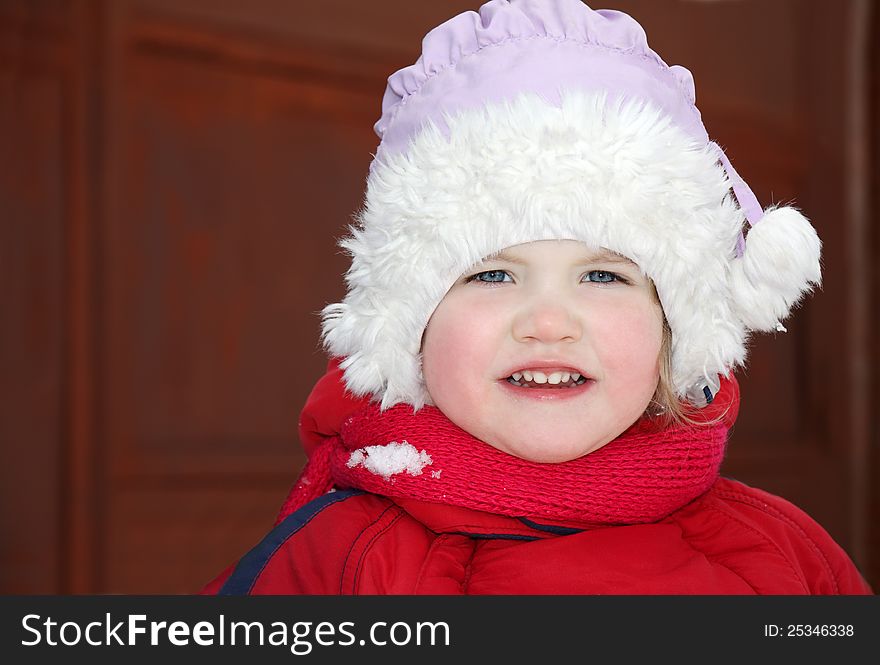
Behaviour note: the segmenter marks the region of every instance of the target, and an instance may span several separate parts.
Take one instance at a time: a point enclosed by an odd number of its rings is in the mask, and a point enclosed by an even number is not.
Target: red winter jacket
[[[709,492],[658,523],[585,529],[574,523],[544,524],[472,510],[414,500],[395,500],[354,490],[333,492],[310,503],[279,524],[259,545],[205,588],[204,593],[237,594],[870,594],[871,590],[845,553],[818,524],[786,500],[722,477]]]
[[[599,527],[582,523],[536,521],[412,499],[393,499],[357,490],[343,490],[325,494],[289,515],[240,561],[204,588],[205,593],[238,594],[871,594],[870,589],[846,554],[817,523],[787,500],[721,477],[708,492],[655,523]],[[365,403],[344,394],[339,369],[333,360],[313,391],[300,419],[300,435],[308,453],[339,431],[339,425]]]

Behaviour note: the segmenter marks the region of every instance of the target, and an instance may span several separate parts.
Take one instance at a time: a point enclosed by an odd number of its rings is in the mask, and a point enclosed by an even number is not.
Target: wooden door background
[[[4,297],[0,338],[0,591],[7,593],[188,593],[196,590],[264,535],[304,459],[296,435],[298,413],[326,361],[318,345],[318,311],[342,296],[346,259],[334,245],[360,204],[386,77],[416,59],[424,32],[478,1],[350,0],[0,0],[0,287]],[[755,337],[748,371],[739,374],[744,401],[723,473],[782,495],[809,511],[851,554],[875,588],[880,588],[878,435],[873,403],[878,365],[877,236],[878,16],[870,0],[829,3],[816,0],[621,0],[608,3],[637,17],[665,60],[691,68],[704,121],[763,203],[795,201],[812,219],[824,242],[824,286],[789,321],[788,334]]]

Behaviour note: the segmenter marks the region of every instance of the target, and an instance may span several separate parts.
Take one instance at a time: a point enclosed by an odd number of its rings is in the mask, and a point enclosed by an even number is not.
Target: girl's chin
[[[557,442],[549,441],[538,443],[534,441],[510,442],[503,445],[493,445],[496,449],[524,460],[536,463],[561,463],[571,461],[584,456],[602,447],[605,443],[595,442],[581,442],[577,445],[560,447]]]

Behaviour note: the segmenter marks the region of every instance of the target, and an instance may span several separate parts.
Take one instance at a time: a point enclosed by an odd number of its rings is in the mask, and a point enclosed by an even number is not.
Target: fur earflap
[[[767,331],[784,330],[781,322],[802,297],[821,284],[821,242],[816,232],[804,215],[793,207],[782,207],[768,210],[757,224],[748,232],[745,253],[731,263],[731,291],[736,312],[745,326],[754,331]]]

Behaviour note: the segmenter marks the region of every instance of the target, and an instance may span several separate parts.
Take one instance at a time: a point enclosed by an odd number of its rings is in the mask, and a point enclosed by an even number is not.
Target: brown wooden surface
[[[880,390],[880,334],[880,273],[874,260],[869,259],[869,269],[859,276],[870,297],[866,313],[869,342],[867,354],[860,360],[867,378],[864,384],[870,423],[865,444],[867,451],[865,469],[868,498],[859,514],[867,521],[863,562],[863,571],[873,586],[875,593],[880,592],[880,428],[876,424],[877,419],[876,396]],[[880,12],[875,7],[868,21],[869,51],[866,66],[867,87],[866,91],[867,103],[866,113],[869,130],[864,139],[867,165],[865,183],[867,191],[866,204],[868,211],[865,234],[854,240],[862,242],[869,257],[880,256],[880,226],[877,212],[880,208],[880,170],[876,167],[880,154],[880,49],[876,48],[880,35]]]
[[[0,591],[11,593],[172,593],[193,591],[244,552],[265,532],[303,460],[296,434],[298,412],[326,361],[318,345],[318,310],[342,296],[346,259],[334,245],[360,204],[386,77],[415,59],[425,30],[478,3],[328,0],[308,4],[278,0],[65,0],[35,2],[0,0],[0,275],[5,293],[1,334],[0,526],[7,535],[0,547]],[[638,17],[664,60],[691,68],[704,121],[764,204],[793,201],[808,213],[824,242],[824,286],[787,323],[789,333],[754,337],[748,370],[739,374],[744,400],[723,473],[785,496],[817,518],[879,587],[877,428],[869,410],[877,360],[877,271],[874,267],[877,169],[858,169],[853,147],[878,138],[852,122],[854,109],[877,120],[877,48],[871,48],[871,88],[861,89],[855,73],[858,21],[878,22],[866,2],[821,3],[816,0],[713,2],[622,0],[613,5]],[[853,203],[861,191],[869,204],[865,211]]]
[[[0,282],[3,286],[3,313],[0,331],[0,440],[3,446],[0,461],[0,531],[4,534],[0,560],[3,572],[3,588],[13,592],[51,593],[61,584],[57,553],[62,549],[58,510],[63,499],[62,474],[64,408],[66,300],[65,285],[66,234],[64,153],[67,134],[65,106],[71,78],[64,64],[65,46],[59,39],[49,6],[46,17],[10,25],[0,19],[5,28],[0,34],[0,142],[3,156],[0,162]]]

